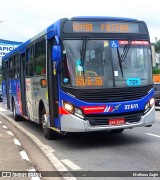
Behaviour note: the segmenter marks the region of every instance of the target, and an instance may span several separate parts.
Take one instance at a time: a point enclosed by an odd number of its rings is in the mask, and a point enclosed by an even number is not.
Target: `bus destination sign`
[[[106,22],[78,22],[73,21],[72,24],[73,32],[81,32],[98,33],[138,33],[139,31],[139,29],[138,24],[134,23],[126,22],[116,22],[112,21]]]

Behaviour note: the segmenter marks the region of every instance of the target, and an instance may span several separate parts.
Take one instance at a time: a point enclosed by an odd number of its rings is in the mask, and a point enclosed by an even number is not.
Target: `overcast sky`
[[[143,20],[147,23],[149,30],[151,41],[154,42],[156,37],[160,40],[160,11],[159,0],[2,0],[0,4],[0,21],[4,22],[0,24],[0,39],[15,41],[21,41],[23,42],[29,39],[46,28],[60,18],[68,17],[66,18],[77,16],[104,16],[123,17],[134,18],[139,20]]]

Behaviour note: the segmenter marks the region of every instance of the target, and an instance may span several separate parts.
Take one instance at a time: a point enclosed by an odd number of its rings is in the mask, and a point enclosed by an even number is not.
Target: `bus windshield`
[[[148,41],[131,41],[124,59],[124,52],[128,44],[128,40],[107,40],[84,39],[80,40],[63,40],[63,51],[62,74],[62,85],[66,87],[81,88],[89,89],[92,88],[113,88],[122,87],[147,85],[152,83],[151,68],[151,53]]]

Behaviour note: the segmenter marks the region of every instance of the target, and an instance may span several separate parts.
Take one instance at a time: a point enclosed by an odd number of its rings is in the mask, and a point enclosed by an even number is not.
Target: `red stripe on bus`
[[[71,114],[69,112],[62,107],[59,107],[59,114],[62,115],[67,114]]]
[[[85,107],[83,106],[81,107],[84,113],[87,114],[97,113],[101,113],[104,112],[104,111],[106,107],[107,106],[87,106]]]

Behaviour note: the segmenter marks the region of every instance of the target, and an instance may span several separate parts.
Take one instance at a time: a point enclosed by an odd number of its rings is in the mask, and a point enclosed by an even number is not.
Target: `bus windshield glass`
[[[130,42],[130,45],[128,40],[95,40],[85,38],[81,40],[62,40],[63,46],[62,76],[62,85],[66,87],[90,89],[91,88],[112,88],[123,87],[136,86],[147,85],[152,83],[151,68],[151,53],[148,41],[141,41],[135,40]]]

